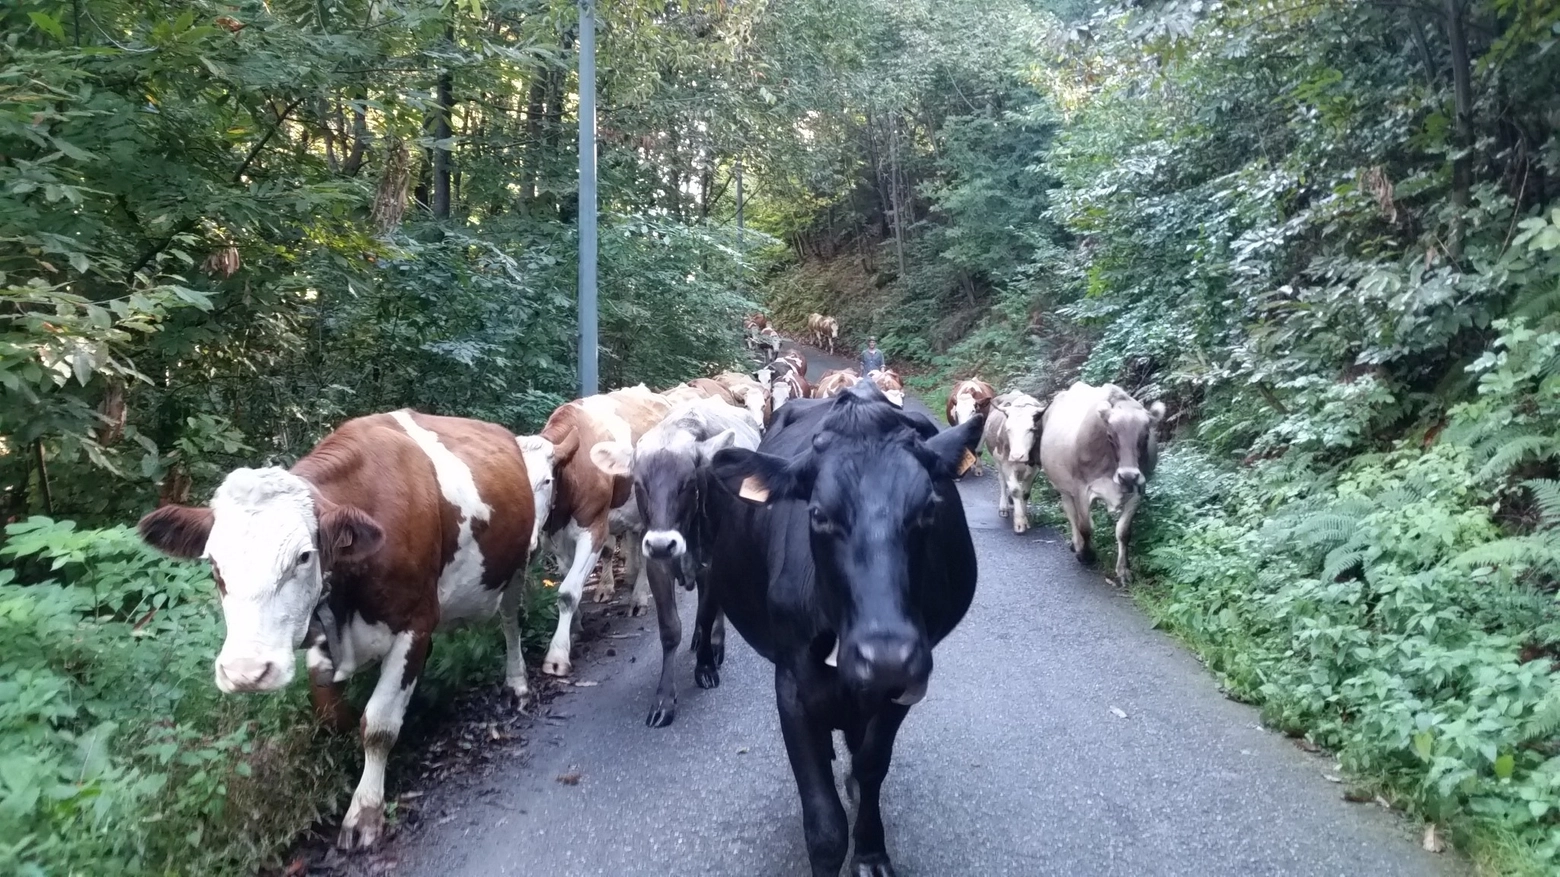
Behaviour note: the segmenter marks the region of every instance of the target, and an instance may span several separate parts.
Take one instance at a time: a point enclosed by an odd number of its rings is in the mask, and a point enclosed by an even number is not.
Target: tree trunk
[[[898,127],[896,118],[890,117],[890,187],[894,217],[893,228],[896,246],[899,278],[906,276],[906,264],[904,246],[904,207],[900,189],[898,151]]]
[[[434,133],[435,142],[433,150],[433,188],[431,209],[436,218],[445,219],[451,215],[451,157],[449,142],[452,136],[451,122],[452,102],[452,72],[447,68],[440,74],[437,85]],[[454,39],[453,24],[446,29],[446,39],[453,47]]]
[[[1444,0],[1447,32],[1450,47],[1451,69],[1454,91],[1455,129],[1454,147],[1456,151],[1452,166],[1452,199],[1456,209],[1449,244],[1449,256],[1455,262],[1461,260],[1463,254],[1466,214],[1471,204],[1471,190],[1473,173],[1471,152],[1474,141],[1470,53],[1465,26],[1466,7],[1464,0]]]

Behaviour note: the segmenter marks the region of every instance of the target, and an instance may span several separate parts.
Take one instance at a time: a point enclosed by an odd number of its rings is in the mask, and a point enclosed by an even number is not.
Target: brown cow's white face
[[[280,468],[240,469],[232,472],[219,487],[208,508],[168,505],[146,515],[138,529],[147,543],[173,556],[210,559],[220,592],[227,635],[215,663],[215,683],[224,692],[276,690],[290,683],[295,671],[294,651],[301,646],[323,593],[323,563],[360,560],[378,549],[384,538],[381,528],[360,509],[334,504],[320,512],[306,481]],[[322,561],[321,548],[331,556]]]
[[[294,651],[302,645],[311,618],[323,592],[323,579],[316,539],[319,527],[311,491],[302,479],[279,468],[236,470],[226,478],[211,501],[213,520],[204,555],[210,559],[221,586],[226,636],[215,664],[216,685],[224,692],[276,690],[290,683],[295,671]]]
[[[526,467],[533,494],[535,509],[535,519],[530,547],[533,552],[537,549],[545,523],[550,514],[555,490],[555,474],[554,470],[556,447],[552,442],[540,436],[525,436],[517,439]]]

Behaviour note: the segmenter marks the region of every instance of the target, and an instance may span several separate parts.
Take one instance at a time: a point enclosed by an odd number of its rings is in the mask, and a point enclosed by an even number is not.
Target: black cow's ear
[[[175,557],[191,559],[200,557],[204,552],[214,519],[214,513],[210,508],[175,505],[166,505],[142,517],[138,524],[138,531],[144,541],[153,548]]]
[[[960,425],[940,432],[937,436],[926,441],[925,446],[930,451],[935,464],[931,471],[934,476],[945,475],[954,477],[973,464],[975,450],[980,440],[985,420],[984,414],[977,413],[971,419]]]
[[[810,479],[805,475],[810,469],[805,458],[794,462],[784,458],[743,448],[724,448],[714,455],[712,469],[716,477],[726,489],[746,500],[757,503],[768,503],[780,499],[802,496],[810,492]]]

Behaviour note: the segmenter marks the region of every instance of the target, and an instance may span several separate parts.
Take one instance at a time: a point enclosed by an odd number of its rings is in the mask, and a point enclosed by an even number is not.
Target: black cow
[[[842,729],[852,758],[849,788],[858,802],[853,869],[857,877],[888,877],[892,874],[878,801],[897,732],[910,707],[925,694],[932,667],[932,648],[960,622],[973,598],[977,571],[973,544],[953,480],[981,437],[981,415],[940,434],[930,419],[897,408],[869,381],[832,399],[792,401],[780,410],[757,451],[726,449],[715,455],[714,472],[726,488],[715,510],[716,543],[709,576],[717,598],[738,632],[775,667],[776,697],[783,735],[802,801],[804,830],[814,877],[837,877],[846,855],[848,820],[833,784],[831,729]]]

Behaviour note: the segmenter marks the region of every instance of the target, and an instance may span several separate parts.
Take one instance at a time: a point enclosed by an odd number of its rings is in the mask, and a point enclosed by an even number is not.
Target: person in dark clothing
[[[877,348],[875,337],[869,337],[867,347],[862,353],[860,362],[862,376],[866,375],[873,370],[880,370],[885,368],[885,361],[882,351]]]

